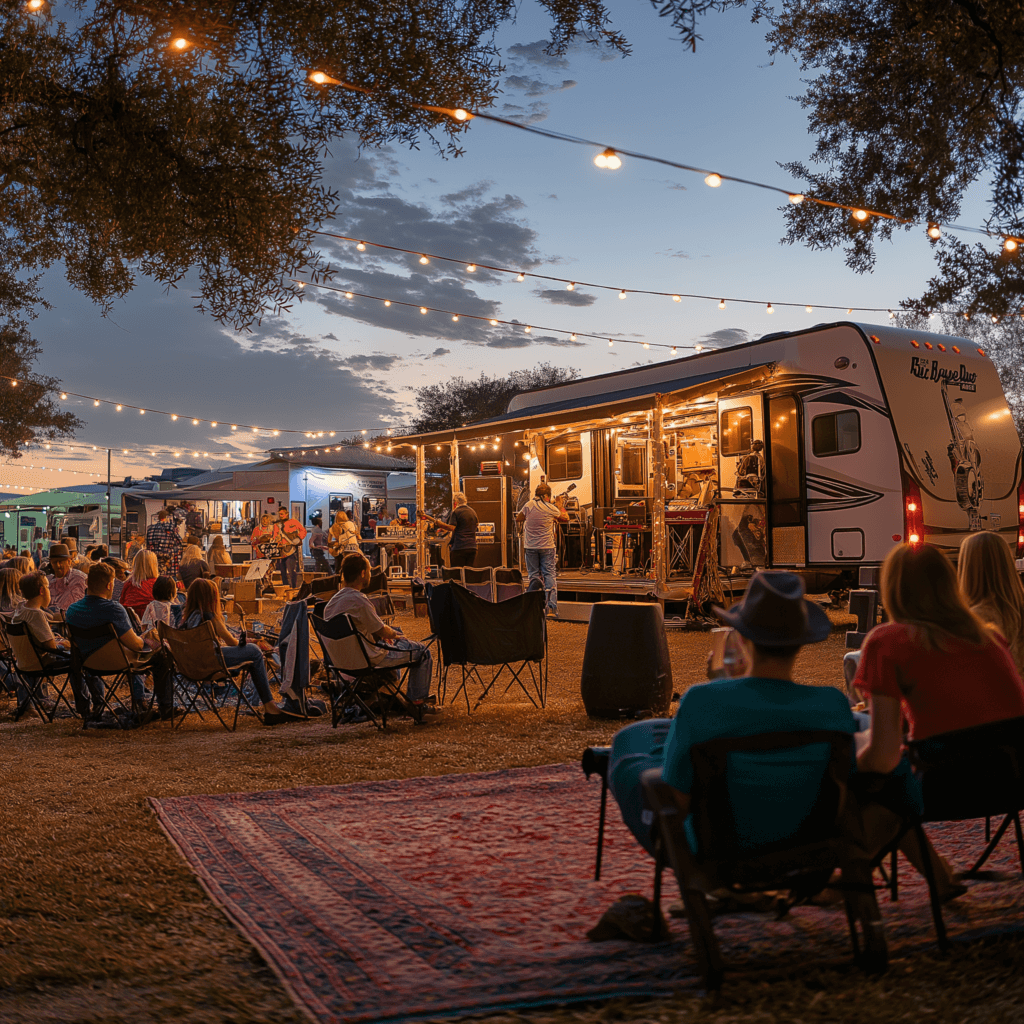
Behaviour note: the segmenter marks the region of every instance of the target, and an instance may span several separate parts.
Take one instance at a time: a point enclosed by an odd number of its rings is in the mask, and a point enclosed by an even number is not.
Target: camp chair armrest
[[[689,797],[662,780],[662,769],[652,767],[641,774],[641,784],[646,802],[655,815],[655,825],[659,831],[665,851],[681,888],[708,894],[714,887],[699,866],[690,847],[683,824],[689,811]]]

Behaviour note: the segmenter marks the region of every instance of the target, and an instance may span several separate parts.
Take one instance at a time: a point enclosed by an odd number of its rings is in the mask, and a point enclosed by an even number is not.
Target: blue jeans
[[[644,810],[641,776],[646,769],[663,767],[663,745],[671,723],[671,718],[641,720],[625,726],[613,736],[608,770],[608,783],[610,792],[617,802],[624,822],[641,845],[653,856],[654,850],[652,833],[653,813]]]
[[[256,644],[247,644],[243,646],[221,647],[225,663],[230,668],[245,662],[251,662],[251,676],[260,700],[265,704],[272,700],[270,685],[263,653]]]
[[[537,549],[526,548],[525,553],[525,560],[530,580],[537,579],[543,583],[546,594],[546,605],[547,611],[553,614],[557,614],[556,555],[555,548]]]
[[[421,644],[401,636],[385,645],[388,649],[382,660],[378,660],[379,656],[379,648],[373,649],[374,662],[377,667],[397,669],[411,664],[416,653],[423,652],[422,659],[411,667],[407,678],[406,695],[413,702],[421,701],[429,695],[432,675],[432,653]]]
[[[299,573],[297,555],[294,553],[286,557],[278,559],[278,569],[281,576],[282,584],[295,588],[299,585],[298,581]]]

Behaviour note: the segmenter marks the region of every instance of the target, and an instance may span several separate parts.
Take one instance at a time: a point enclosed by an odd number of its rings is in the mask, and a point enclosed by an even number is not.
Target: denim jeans
[[[294,588],[298,587],[299,572],[297,554],[293,554],[286,557],[278,559],[278,567],[283,585]]]
[[[553,614],[557,613],[556,554],[556,550],[552,548],[540,549],[533,549],[525,548],[525,560],[530,580],[537,579],[543,583],[546,593],[546,603],[547,611]]]
[[[330,570],[324,550],[320,549],[311,549],[311,554],[314,560],[315,567],[315,571],[329,574]]]
[[[410,701],[416,702],[425,699],[429,694],[432,675],[432,653],[421,644],[401,636],[386,645],[388,649],[382,660],[378,660],[379,650],[373,650],[375,665],[382,668],[399,668],[410,664],[417,652],[423,652],[422,660],[411,666],[407,680],[406,695]]]
[[[264,704],[269,703],[272,699],[268,675],[263,653],[256,644],[247,644],[243,646],[221,647],[225,663],[230,668],[245,662],[251,662],[251,676],[260,699]]]

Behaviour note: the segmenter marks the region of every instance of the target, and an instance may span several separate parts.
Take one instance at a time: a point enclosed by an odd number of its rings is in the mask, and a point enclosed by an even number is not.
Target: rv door
[[[745,396],[721,400],[718,407],[719,423],[718,445],[721,516],[721,564],[726,567],[751,568],[767,565],[766,534],[766,465],[764,451],[763,399],[759,393]]]

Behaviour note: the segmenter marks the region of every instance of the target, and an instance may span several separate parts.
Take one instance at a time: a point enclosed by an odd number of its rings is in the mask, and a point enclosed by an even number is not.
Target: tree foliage
[[[76,416],[59,408],[53,397],[59,383],[58,379],[35,373],[32,368],[40,352],[40,346],[29,334],[24,324],[15,322],[0,326],[0,454],[9,458],[19,458],[24,445],[38,439],[57,440],[71,435],[83,424]]]
[[[8,232],[0,279],[64,261],[70,283],[103,305],[128,292],[138,272],[171,287],[197,267],[202,288],[198,307],[239,328],[288,306],[296,292],[289,279],[301,270],[314,278],[325,270],[313,233],[336,208],[337,197],[322,183],[322,166],[331,138],[352,134],[366,147],[398,142],[414,145],[427,134],[442,153],[456,155],[463,125],[440,113],[410,108],[409,101],[439,107],[488,107],[494,100],[501,67],[492,34],[518,10],[513,0],[387,0],[371,3],[324,0],[69,0],[29,16],[24,0],[0,0],[0,217]],[[577,34],[627,53],[626,40],[608,26],[607,12],[598,0],[540,0],[552,17],[552,52],[562,52]],[[364,93],[315,85],[308,77],[312,69],[361,86]]]
[[[420,415],[413,421],[412,432],[423,433],[455,428],[503,414],[511,398],[520,393],[566,382],[580,376],[575,369],[557,367],[543,361],[531,369],[515,370],[505,377],[489,377],[483,373],[475,380],[467,380],[460,376],[439,384],[426,386],[415,391]]]

